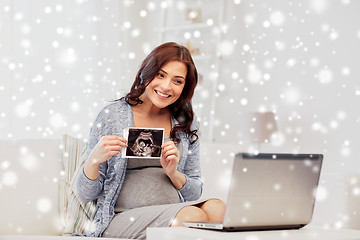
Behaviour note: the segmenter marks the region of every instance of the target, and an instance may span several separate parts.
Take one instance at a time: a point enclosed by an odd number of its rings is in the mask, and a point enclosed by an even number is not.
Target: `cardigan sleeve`
[[[101,194],[103,187],[107,165],[107,160],[99,165],[99,175],[97,179],[94,180],[88,179],[84,172],[84,166],[78,176],[76,180],[76,193],[79,199],[85,203],[94,200]],[[86,157],[86,161],[88,161],[88,157],[90,153],[100,139],[104,134],[103,132],[105,120],[104,110],[100,112],[95,120],[93,125],[90,131],[89,140],[87,146]]]
[[[183,173],[186,177],[186,181],[183,187],[179,190],[181,194],[185,201],[191,201],[199,199],[201,197],[202,191],[203,183],[201,179],[200,158],[200,141],[198,138],[195,143],[191,144],[189,139],[189,145],[187,159],[186,159]],[[195,119],[192,125],[192,129],[199,130],[198,125]]]

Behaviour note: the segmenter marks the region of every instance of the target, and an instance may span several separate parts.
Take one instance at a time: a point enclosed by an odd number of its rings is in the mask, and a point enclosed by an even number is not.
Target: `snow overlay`
[[[77,137],[86,138],[93,121],[100,109],[114,99],[121,97],[130,87],[142,59],[162,40],[178,39],[180,43],[192,47],[200,76],[193,104],[202,128],[202,142],[239,145],[239,149],[248,150],[254,146],[247,146],[240,132],[239,118],[246,112],[274,112],[276,117],[277,132],[270,136],[267,142],[260,146],[263,151],[314,152],[325,154],[323,169],[324,175],[331,174],[359,172],[360,115],[360,74],[358,64],[360,60],[360,2],[353,0],[268,1],[264,0],[183,1],[117,1],[113,0],[95,1],[82,0],[70,1],[37,1],[31,4],[25,1],[0,1],[0,139],[59,138],[65,132]],[[344,191],[338,194],[331,191],[332,181],[322,180],[317,193],[317,201],[325,205],[337,194],[360,198],[360,184],[358,178],[354,177],[344,184]],[[0,158],[0,189],[15,187],[21,178],[8,160]],[[31,154],[25,146],[21,151],[21,166],[29,171],[36,171],[43,156]],[[333,219],[327,226],[343,227],[349,219],[360,213],[355,208],[350,216],[335,207]],[[45,215],[55,205],[44,196],[36,201],[37,211]],[[161,13],[166,11],[175,13],[177,20],[168,19],[163,22]],[[185,14],[188,8],[198,9],[197,1],[202,6],[200,21],[196,11]],[[227,185],[229,181],[223,178],[219,183]],[[173,26],[174,33],[163,30]],[[274,185],[274,189],[281,190],[281,185]],[[223,6],[225,14],[218,13]],[[221,159],[227,165],[227,160]]]

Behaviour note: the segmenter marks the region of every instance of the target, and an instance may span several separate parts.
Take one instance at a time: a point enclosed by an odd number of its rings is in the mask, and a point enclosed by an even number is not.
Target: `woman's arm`
[[[202,189],[203,183],[201,179],[200,158],[200,140],[198,139],[195,143],[191,144],[188,151],[189,152],[185,165],[183,174],[186,179],[186,181],[182,188],[180,189],[179,190],[185,201],[191,201],[196,200],[200,198],[202,193]]]
[[[188,151],[187,158],[183,160],[185,164],[183,172],[178,171],[178,165],[180,158],[180,154],[174,143],[170,140],[162,145],[162,156],[160,162],[165,172],[175,187],[178,190],[185,201],[190,201],[199,199],[201,195],[202,191],[202,184],[200,170],[200,165],[199,150],[200,146],[198,139],[194,144],[190,145]]]
[[[87,149],[87,159],[85,165],[76,180],[76,189],[77,195],[81,201],[86,202],[92,201],[100,195],[103,188],[103,185],[107,168],[107,160],[113,156],[120,153],[122,147],[126,145],[126,141],[124,138],[117,136],[105,136],[109,131],[105,130],[110,128],[104,124],[108,122],[105,120],[109,117],[106,110],[102,110],[99,114],[94,122],[93,126],[91,129]]]
[[[79,199],[83,202],[85,203],[94,200],[100,195],[104,181],[105,177],[104,173],[106,172],[107,167],[107,163],[105,162],[99,165],[99,171],[98,169],[99,176],[95,179],[94,180],[90,179],[86,176],[84,172],[84,167],[78,176],[76,180],[76,194]]]
[[[100,195],[105,177],[105,173],[107,168],[107,162],[98,165],[97,177],[93,178],[95,176],[89,175],[89,178],[85,173],[85,168],[87,168],[89,164],[89,158],[90,154],[96,145],[99,141],[103,133],[101,128],[98,126],[102,126],[103,120],[103,111],[101,111],[96,118],[90,131],[89,138],[87,145],[86,157],[86,161],[85,165],[77,177],[76,182],[76,193],[79,199],[84,202],[88,202],[94,200]]]
[[[186,178],[185,184],[183,186],[179,191],[182,197],[186,201],[191,201],[199,199],[201,197],[202,191],[203,183],[201,179],[200,156],[200,140],[198,137],[197,141],[192,144],[190,143],[192,139],[188,139],[188,143],[182,146],[188,146],[188,148],[183,150],[186,151],[187,149],[187,157],[188,158],[184,159],[185,163],[183,170],[184,177]],[[191,128],[193,130],[197,130],[197,134],[199,135],[199,128],[198,121],[195,115]]]
[[[183,200],[190,201],[199,199],[202,193],[202,185],[200,166],[200,142],[199,138],[195,143],[191,144],[189,139],[182,137],[183,145],[185,147],[182,151],[186,151],[186,158],[181,161],[185,164],[181,166],[183,167],[177,168],[181,157],[179,151],[176,147],[173,141],[168,141],[162,145],[162,156],[160,162],[165,172],[170,179],[172,183],[179,192]],[[198,125],[195,117],[191,128],[198,130]],[[181,171],[177,170],[181,168]]]

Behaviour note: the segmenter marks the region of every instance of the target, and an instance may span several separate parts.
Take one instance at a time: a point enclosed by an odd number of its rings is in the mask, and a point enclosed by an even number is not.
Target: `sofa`
[[[0,151],[1,155],[0,164],[0,240],[15,239],[64,239],[66,235],[74,231],[84,231],[94,215],[96,210],[93,203],[84,204],[79,203],[73,191],[74,178],[84,162],[82,154],[87,146],[83,140],[64,134],[62,138],[56,139],[0,140]],[[334,174],[323,171],[321,175],[318,200],[315,205],[313,220],[311,224],[334,228],[360,228],[359,194],[350,194],[360,188],[360,179],[357,173],[347,174]],[[228,184],[231,176],[231,168],[235,152],[244,151],[242,146],[227,144],[201,144],[201,158],[202,176],[204,183],[202,198],[220,198],[226,202]],[[76,239],[92,239],[83,237],[76,237]]]
[[[72,232],[83,233],[93,218],[96,210],[94,203],[83,204],[78,200],[74,192],[74,180],[84,161],[82,154],[85,150],[86,145],[83,140],[64,134],[62,138],[54,139],[4,140],[0,140],[0,150],[1,154],[0,165],[0,194],[1,198],[0,207],[0,240],[15,239],[37,240],[42,239],[68,239]],[[74,239],[94,239],[98,238],[76,237]]]

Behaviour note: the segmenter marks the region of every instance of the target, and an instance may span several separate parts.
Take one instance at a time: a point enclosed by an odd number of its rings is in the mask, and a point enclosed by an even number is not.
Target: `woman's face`
[[[165,108],[178,100],[184,88],[186,79],[187,72],[187,68],[185,64],[181,62],[176,61],[172,61],[162,66],[159,71],[155,77],[146,88],[144,94],[156,107],[161,108]]]

